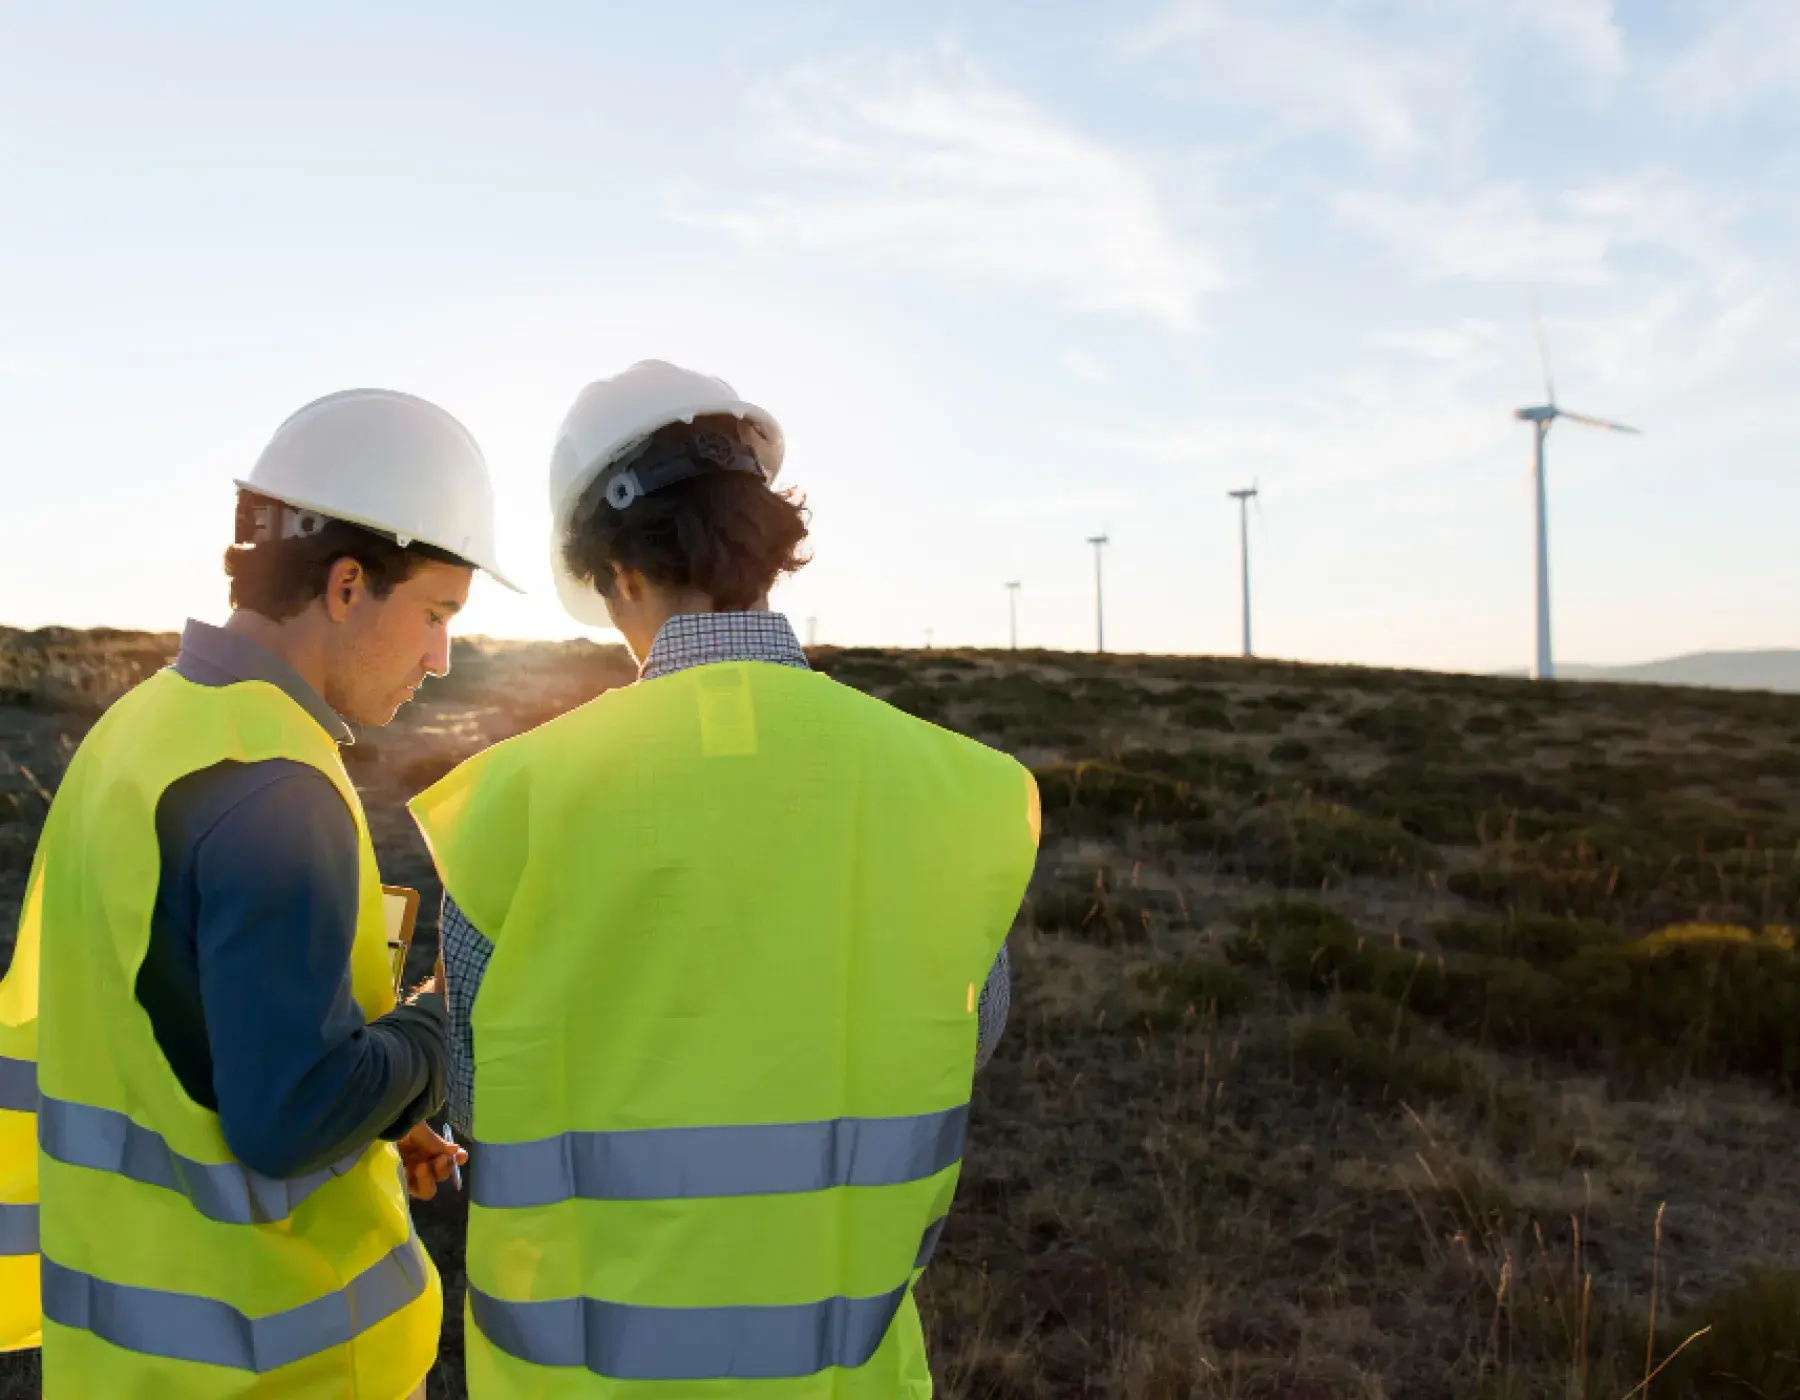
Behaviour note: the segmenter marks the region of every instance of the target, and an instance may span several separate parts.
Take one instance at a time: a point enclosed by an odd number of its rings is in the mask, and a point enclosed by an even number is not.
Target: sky
[[[1776,0],[1184,0],[720,4],[113,5],[0,3],[0,623],[163,628],[222,616],[233,490],[283,417],[315,396],[361,384],[407,390],[449,408],[483,444],[496,484],[501,555],[528,595],[477,580],[464,628],[513,638],[589,635],[559,612],[549,580],[547,474],[556,426],[582,385],[654,356],[722,376],[781,420],[790,448],[783,479],[808,495],[816,560],[773,599],[822,644],[1005,646],[1008,580],[1017,579],[1022,645],[1094,645],[1094,535],[1103,531],[1107,649],[1216,654],[1239,646],[1237,487],[1261,486],[1250,532],[1257,650],[1282,657],[1476,671],[1527,666],[1532,646],[1531,432],[1511,411],[1544,399],[1535,305],[1563,406],[1642,427],[1639,438],[1559,424],[1548,441],[1557,654],[1592,664],[1800,641],[1800,4]]]

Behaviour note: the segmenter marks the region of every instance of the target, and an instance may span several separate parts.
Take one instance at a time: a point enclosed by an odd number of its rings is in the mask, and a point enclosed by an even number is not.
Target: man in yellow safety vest
[[[405,1189],[430,1195],[460,1155],[423,1122],[443,1100],[447,1015],[436,992],[397,1006],[380,882],[364,813],[338,753],[347,720],[384,725],[427,676],[448,669],[448,629],[478,567],[496,577],[489,473],[473,438],[443,409],[404,394],[358,389],[310,403],[282,425],[239,490],[236,543],[226,554],[233,613],[222,628],[190,621],[177,660],[117,701],[83,741],[57,791],[33,862],[14,960],[0,990],[0,1350],[42,1343],[45,1394],[52,1400],[349,1398],[387,1400],[418,1394],[438,1348],[442,1292],[411,1224]]]
[[[698,1395],[786,1400],[882,1400],[929,1395],[931,1383],[912,1286],[927,1263],[956,1189],[976,1060],[991,1049],[1008,993],[1004,941],[1036,859],[1036,785],[1015,760],[812,673],[786,619],[767,610],[771,583],[804,563],[805,511],[794,495],[773,490],[784,447],[776,422],[718,380],[650,361],[586,389],[564,422],[552,466],[553,568],[564,607],[583,623],[616,625],[640,663],[640,680],[471,759],[412,802],[446,886],[444,953],[452,1022],[451,1117],[473,1132],[466,1347],[472,1397]]]

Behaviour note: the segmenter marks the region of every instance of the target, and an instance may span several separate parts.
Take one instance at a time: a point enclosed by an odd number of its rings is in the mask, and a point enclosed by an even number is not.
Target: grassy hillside
[[[1800,1396],[1800,1103],[1800,756],[1793,699],[1760,694],[1568,685],[1178,658],[820,650],[818,667],[918,715],[1014,752],[1039,774],[1045,816],[1043,858],[1012,937],[1016,999],[1005,1042],[977,1088],[973,1134],[956,1212],[920,1293],[944,1394],[965,1397],[1625,1396],[1689,1336],[1700,1334],[1653,1382],[1651,1395]],[[400,802],[462,756],[631,675],[616,650],[471,643],[400,721],[349,750],[390,880],[436,888]],[[7,927],[46,796],[98,702],[162,656],[167,638],[11,635],[0,642],[0,894]],[[420,1209],[422,1230],[455,1287],[459,1200]],[[460,1318],[451,1317],[433,1396],[460,1395]]]

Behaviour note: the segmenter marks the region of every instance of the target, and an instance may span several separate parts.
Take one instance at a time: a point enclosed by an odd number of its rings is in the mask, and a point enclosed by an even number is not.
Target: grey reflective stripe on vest
[[[931,1177],[960,1160],[969,1110],[967,1104],[935,1113],[897,1118],[849,1118],[803,1123],[575,1132],[524,1143],[482,1143],[475,1160],[470,1199],[478,1206],[497,1209],[543,1206],[566,1200],[661,1200],[803,1193],[840,1187],[895,1185]]]
[[[39,1253],[39,1218],[37,1204],[0,1204],[0,1257],[33,1255]]]
[[[289,1179],[267,1178],[238,1163],[203,1164],[176,1153],[160,1135],[116,1111],[68,1102],[45,1096],[38,1110],[39,1143],[46,1155],[65,1164],[109,1173],[180,1193],[206,1218],[229,1224],[263,1224],[284,1221],[304,1199],[332,1179],[345,1174],[360,1160],[361,1152],[306,1175]]]
[[[0,1109],[22,1112],[35,1112],[38,1104],[38,1092],[36,1080],[36,1064],[32,1061],[0,1056]]]
[[[523,1361],[543,1366],[582,1367],[603,1377],[622,1380],[789,1379],[811,1375],[831,1367],[853,1369],[867,1364],[885,1338],[911,1285],[911,1278],[890,1293],[870,1298],[833,1297],[814,1303],[793,1305],[677,1308],[628,1305],[586,1297],[528,1302],[504,1302],[469,1284],[467,1290],[472,1317],[483,1336],[498,1348]],[[940,1217],[926,1229],[913,1268],[922,1269],[930,1259],[947,1217]]]
[[[922,1270],[928,1266],[948,1219],[947,1215],[938,1218],[927,1228],[915,1259],[914,1266],[915,1270]]]
[[[43,1316],[62,1326],[88,1331],[120,1348],[146,1355],[265,1373],[347,1342],[406,1307],[426,1291],[429,1269],[416,1234],[339,1290],[289,1311],[254,1318],[221,1301],[206,1297],[118,1284],[58,1265],[46,1255],[42,1262]]]
[[[660,1308],[620,1304],[585,1297],[524,1303],[499,1301],[471,1285],[468,1289],[472,1320],[494,1346],[521,1360],[543,1366],[583,1367],[602,1377],[624,1380],[772,1379],[808,1376],[833,1366],[855,1368],[868,1363],[888,1331],[905,1296],[907,1285],[874,1299],[837,1297],[810,1304],[756,1307]]]

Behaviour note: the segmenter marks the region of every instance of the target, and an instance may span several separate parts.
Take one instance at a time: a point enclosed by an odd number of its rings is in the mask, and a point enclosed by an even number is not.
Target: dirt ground
[[[1593,1397],[1656,1396],[1800,1396],[1800,954],[1800,759],[1794,699],[1756,694],[1564,685],[1189,658],[824,649],[813,660],[835,678],[1017,755],[1038,773],[1046,814],[1041,864],[1010,940],[1016,976],[1012,1022],[981,1080],[957,1209],[920,1292],[942,1394],[958,1397]],[[475,641],[391,728],[362,735],[347,759],[366,799],[386,879],[438,893],[402,802],[460,758],[632,676],[617,649]],[[173,637],[0,631],[0,930],[11,930],[36,831],[64,764],[99,707],[169,655]],[[444,1197],[416,1213],[454,1299],[460,1295],[462,1201]],[[451,1304],[432,1397],[462,1396],[460,1303]],[[0,1361],[0,1397],[35,1393],[27,1360]]]

